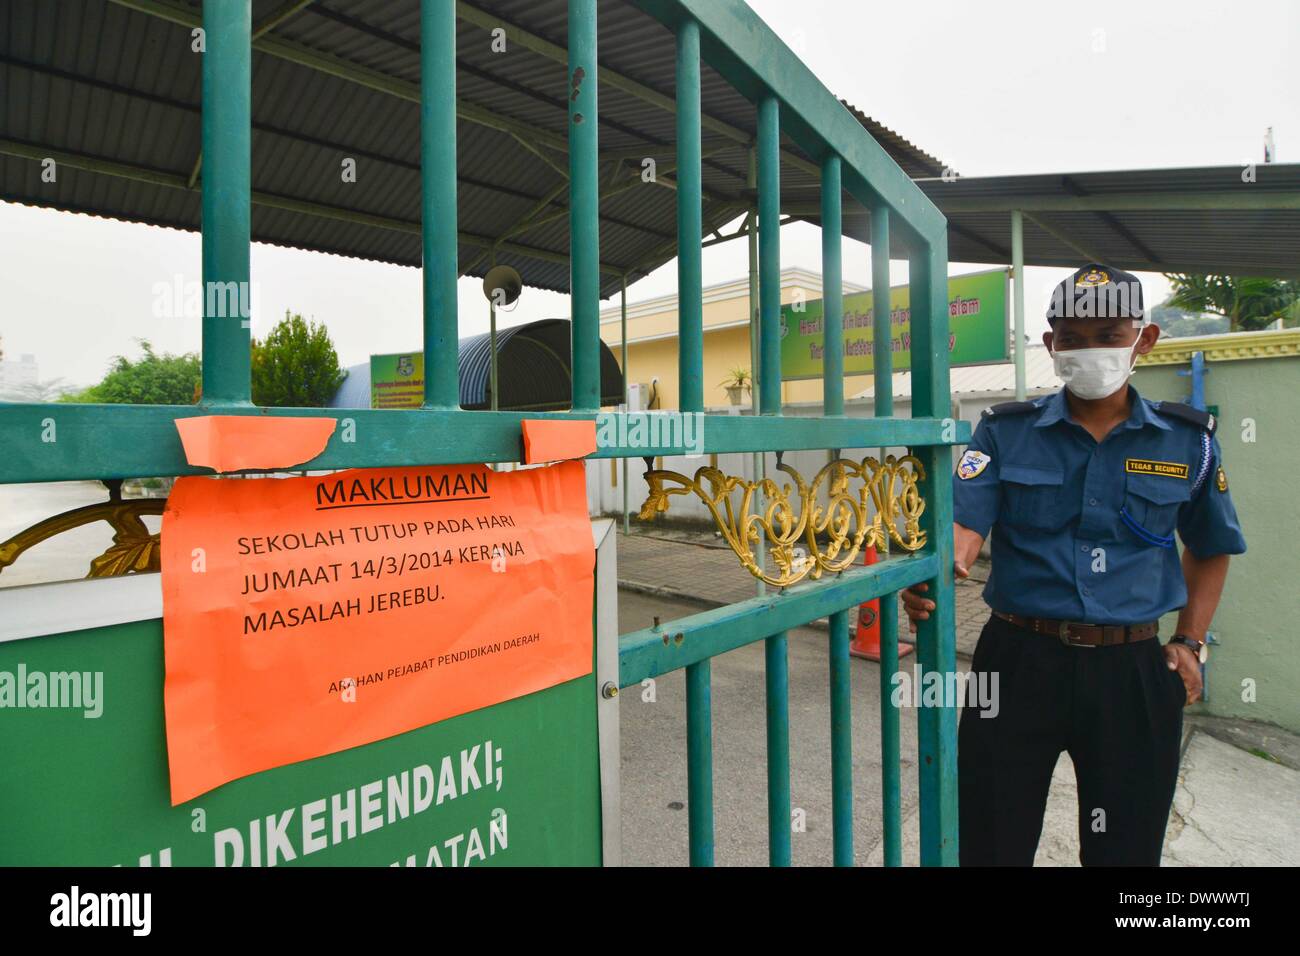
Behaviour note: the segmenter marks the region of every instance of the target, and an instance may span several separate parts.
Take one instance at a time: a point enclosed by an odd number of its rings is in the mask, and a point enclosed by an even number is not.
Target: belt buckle
[[[1071,622],[1065,621],[1061,621],[1058,631],[1058,638],[1064,646],[1071,647],[1091,647],[1092,645],[1080,642],[1072,638],[1070,632]]]

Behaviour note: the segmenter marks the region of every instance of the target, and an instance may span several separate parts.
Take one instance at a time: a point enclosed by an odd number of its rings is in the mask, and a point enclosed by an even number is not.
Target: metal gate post
[[[826,416],[842,416],[844,412],[842,254],[842,165],[839,155],[830,154],[823,160],[821,173],[822,287],[824,342],[823,377],[823,411]],[[846,609],[830,614],[829,672],[831,725],[833,858],[835,866],[853,866],[853,817],[851,686],[848,624],[850,612]]]
[[[894,679],[899,667],[898,600],[894,593],[881,596],[879,601],[881,750],[882,784],[883,861],[885,866],[901,866],[901,817],[900,714],[892,699]],[[884,345],[873,350],[873,413],[876,418],[893,417],[892,373],[892,307],[890,277],[890,213],[887,206],[880,204],[871,209],[871,254],[873,305],[873,341]]]
[[[928,505],[920,522],[938,558],[938,576],[927,582],[936,607],[927,620],[918,623],[917,662],[923,673],[941,674],[946,688],[956,671],[951,479],[951,445],[929,445],[915,449],[926,473],[920,492]],[[931,236],[927,245],[913,251],[910,260],[910,287],[913,387],[913,417],[950,419],[949,403],[946,233]],[[945,700],[941,706],[918,707],[918,758],[920,793],[920,861],[922,865],[954,865],[957,861],[956,702]]]
[[[758,104],[757,170],[758,182],[760,285],[760,349],[761,377],[760,414],[765,416],[781,414],[780,324],[780,132],[779,105],[775,97],[765,96]],[[783,630],[766,638],[765,647],[769,855],[772,866],[789,866],[791,861],[791,819],[789,757],[788,684],[787,635]]]
[[[251,189],[251,0],[203,4],[204,53],[202,57],[202,105],[201,120],[203,164],[201,202],[203,305],[202,338],[202,392],[205,405],[250,405],[251,333],[250,292]]]
[[[421,0],[421,180],[422,188],[424,408],[459,409],[458,302],[458,251],[456,101],[456,25],[454,0]]]
[[[572,410],[598,412],[600,405],[600,353],[599,320],[600,274],[597,84],[597,6],[595,0],[568,0],[568,128],[570,191],[571,320],[572,363]]]

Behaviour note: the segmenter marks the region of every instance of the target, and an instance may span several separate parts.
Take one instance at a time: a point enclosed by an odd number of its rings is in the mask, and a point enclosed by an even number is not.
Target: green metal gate
[[[706,62],[755,105],[760,294],[758,416],[707,416],[703,429],[705,453],[908,446],[920,465],[924,548],[869,567],[849,567],[816,581],[620,637],[620,685],[625,686],[683,667],[687,678],[690,862],[713,863],[710,658],[761,639],[766,645],[770,861],[788,865],[791,851],[786,630],[829,614],[835,862],[853,862],[848,612],[866,600],[881,597],[885,863],[900,863],[899,714],[889,701],[898,661],[896,590],[927,581],[939,608],[918,629],[918,662],[927,671],[951,674],[955,666],[950,477],[952,446],[969,438],[967,426],[949,420],[946,220],[842,105],[740,0],[631,0],[675,34],[681,412],[703,412],[701,259],[702,223],[700,64]],[[424,406],[417,410],[355,410],[353,441],[332,438],[323,454],[302,466],[313,469],[517,461],[523,417],[593,418],[599,408],[599,210],[597,101],[599,82],[597,0],[569,0],[568,79],[572,333],[572,412],[549,415],[458,408],[456,0],[421,0],[421,71]],[[257,408],[250,402],[250,329],[240,318],[204,313],[202,404],[183,406],[0,405],[0,484],[208,473],[187,464],[174,423],[177,418],[209,414],[326,415],[327,410]],[[249,0],[210,0],[203,4],[202,225],[204,285],[250,281],[251,6]],[[826,350],[824,418],[785,420],[780,410],[780,171],[783,135],[821,163]],[[887,290],[890,236],[906,249],[910,267],[913,418],[892,418],[890,352],[876,355],[877,420],[844,418],[840,234],[843,193],[871,211],[873,287]],[[921,860],[926,864],[956,863],[956,706],[919,708]],[[597,458],[636,458],[685,454],[684,445],[601,446]],[[890,340],[888,309],[876,310],[875,340]]]

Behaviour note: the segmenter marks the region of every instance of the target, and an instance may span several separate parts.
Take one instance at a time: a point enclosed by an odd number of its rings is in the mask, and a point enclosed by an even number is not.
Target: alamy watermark
[[[1084,287],[1079,285],[1067,293],[1059,285],[1053,290],[1047,315],[1049,319],[1062,318],[1135,318],[1143,314],[1140,281],[1108,281],[1103,284]]]
[[[996,718],[1000,710],[999,697],[999,672],[926,671],[918,663],[910,674],[903,670],[892,676],[891,704],[896,707],[957,707],[959,703],[978,709],[982,718]]]
[[[259,284],[250,282],[188,281],[179,273],[173,276],[170,282],[154,282],[151,288],[153,298],[151,312],[155,318],[175,318],[198,319],[206,316],[222,318],[242,318],[247,326],[261,298]]]
[[[596,415],[598,448],[625,448],[683,450],[686,455],[702,455],[704,448],[704,414],[673,411],[626,412],[626,406],[619,406],[618,412],[601,412]]]
[[[152,895],[148,892],[83,892],[79,886],[74,884],[67,893],[54,893],[50,899],[51,910],[49,920],[51,927],[62,928],[91,927],[96,928],[129,928],[134,936],[149,936],[151,931]]]
[[[0,671],[0,709],[9,708],[82,709],[84,718],[97,720],[103,713],[103,672],[56,672],[28,671],[25,663],[18,663],[16,672]]]

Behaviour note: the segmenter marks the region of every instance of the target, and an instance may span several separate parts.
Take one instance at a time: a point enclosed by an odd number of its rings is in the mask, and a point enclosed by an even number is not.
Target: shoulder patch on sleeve
[[[1039,406],[1035,403],[1030,401],[1013,401],[998,404],[986,409],[982,414],[986,416],[993,416],[1015,414],[1022,414],[1037,410]]]
[[[968,480],[976,477],[984,471],[991,459],[988,454],[969,448],[963,455],[957,466],[957,474],[960,480]]]
[[[1217,426],[1217,420],[1211,413],[1183,403],[1163,401],[1155,404],[1156,409],[1161,413],[1186,421],[1213,434]]]

